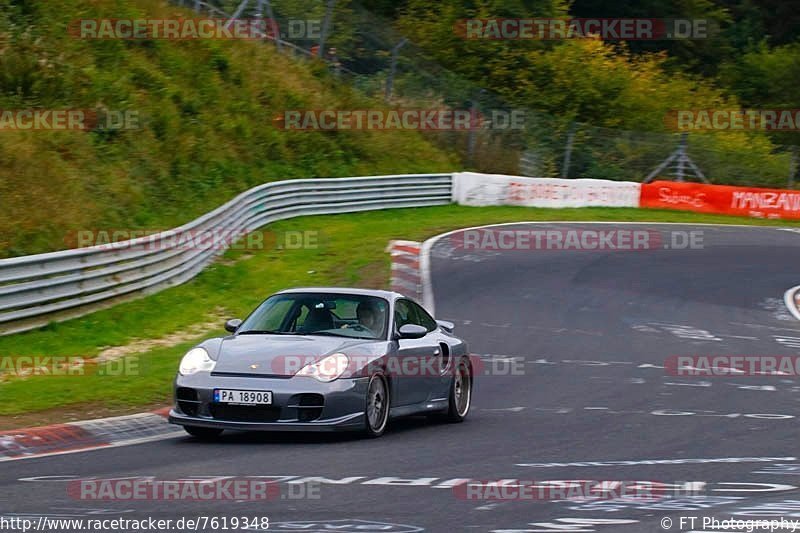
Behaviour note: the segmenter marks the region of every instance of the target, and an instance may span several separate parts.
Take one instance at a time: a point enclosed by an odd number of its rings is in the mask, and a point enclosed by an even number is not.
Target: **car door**
[[[388,362],[393,367],[388,370],[393,376],[396,386],[398,397],[397,405],[406,405],[424,402],[428,400],[430,391],[434,389],[441,379],[438,373],[438,357],[441,351],[435,336],[430,329],[424,337],[417,339],[398,339],[398,356],[395,361]],[[395,304],[394,323],[394,331],[396,335],[399,331],[400,327],[406,324],[416,324],[428,328],[421,320],[415,303],[405,299],[398,299]]]
[[[425,327],[428,332],[426,337],[435,348],[430,354],[425,356],[427,364],[426,368],[430,369],[425,377],[425,385],[428,389],[430,399],[439,399],[447,397],[452,379],[452,372],[450,367],[452,360],[448,344],[441,334],[438,323],[427,311],[411,300],[410,304],[417,317],[417,323]],[[442,353],[442,346],[444,342],[446,353]]]

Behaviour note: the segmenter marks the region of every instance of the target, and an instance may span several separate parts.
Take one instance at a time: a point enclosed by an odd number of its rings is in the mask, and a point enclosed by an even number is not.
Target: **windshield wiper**
[[[269,330],[244,330],[246,331],[237,332],[237,334],[264,334],[285,335],[293,335],[296,333],[290,332],[277,331]]]
[[[345,338],[372,340],[378,340],[372,337],[342,335],[327,331],[303,332],[280,331],[266,330],[244,330],[246,331],[237,332],[237,334],[260,334],[283,335],[306,336],[311,336],[315,335],[324,336],[329,336]]]
[[[351,335],[345,335],[337,334],[332,332],[324,331],[318,331],[314,332],[310,332],[303,335],[310,335],[331,336],[345,338],[359,339],[378,340],[372,337],[368,337]]]

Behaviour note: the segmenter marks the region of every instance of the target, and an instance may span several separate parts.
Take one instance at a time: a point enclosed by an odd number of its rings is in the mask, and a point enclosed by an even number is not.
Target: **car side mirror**
[[[230,319],[225,322],[225,330],[234,334],[242,323],[242,319]]]
[[[418,339],[424,337],[428,332],[426,328],[420,325],[414,324],[406,324],[401,326],[399,330],[399,335],[401,339]]]

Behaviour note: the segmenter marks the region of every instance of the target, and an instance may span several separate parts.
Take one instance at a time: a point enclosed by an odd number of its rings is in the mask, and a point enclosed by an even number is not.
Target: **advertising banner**
[[[515,205],[533,207],[563,208],[596,206],[613,207],[638,207],[641,184],[633,182],[585,179],[534,178],[464,172],[454,174],[453,201],[460,204],[474,206],[503,205]]]
[[[672,209],[772,219],[800,219],[800,191],[718,185],[683,182],[659,181],[642,185],[641,194],[641,208]]]

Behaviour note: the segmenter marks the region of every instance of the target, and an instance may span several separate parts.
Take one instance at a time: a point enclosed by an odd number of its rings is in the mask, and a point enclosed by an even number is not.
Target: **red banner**
[[[640,207],[683,210],[760,218],[779,219],[800,219],[800,191],[717,185],[683,182],[656,181],[652,183],[641,185]]]

